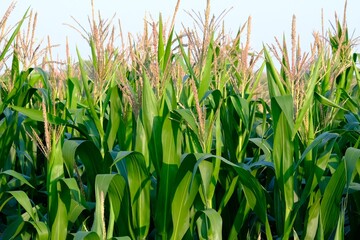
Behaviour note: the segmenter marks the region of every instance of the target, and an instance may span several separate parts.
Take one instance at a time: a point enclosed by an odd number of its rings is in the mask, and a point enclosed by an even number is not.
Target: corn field
[[[156,21],[145,22],[142,36],[123,36],[120,26],[93,14],[89,18],[89,28],[79,25],[71,26],[85,38],[91,51],[90,59],[84,59],[78,50],[75,58],[70,56],[67,42],[67,60],[59,62],[52,59],[52,45],[49,38],[45,47],[35,40],[36,14],[28,10],[16,26],[8,27],[5,23],[15,6],[11,4],[0,22],[0,239],[245,239],[357,239],[360,232],[360,55],[353,51],[356,41],[349,36],[346,20],[336,18],[332,29],[315,34],[310,52],[302,52],[296,31],[296,17],[292,19],[292,33],[271,45],[264,45],[260,52],[253,51],[250,45],[251,17],[235,36],[227,35],[221,26],[221,18],[211,18],[209,3],[203,16],[192,15],[196,27],[174,32],[174,21],[166,25],[160,16]]]

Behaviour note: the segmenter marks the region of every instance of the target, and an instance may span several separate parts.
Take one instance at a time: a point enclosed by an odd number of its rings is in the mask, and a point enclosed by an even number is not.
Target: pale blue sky
[[[297,31],[300,35],[302,48],[307,50],[312,38],[312,31],[321,31],[321,9],[323,9],[326,29],[330,27],[330,20],[333,24],[335,11],[342,19],[345,0],[250,0],[246,1],[238,0],[211,0],[211,12],[217,16],[224,10],[233,8],[224,18],[226,30],[233,33],[246,22],[248,16],[252,15],[252,24],[251,47],[255,50],[260,50],[263,43],[270,44],[274,43],[274,37],[282,38],[283,33],[290,40],[292,14],[297,16]],[[75,24],[71,17],[75,17],[82,25],[88,27],[87,16],[91,14],[91,0],[65,0],[59,1],[31,0],[23,1],[19,0],[11,17],[11,22],[15,23],[29,6],[38,13],[38,25],[36,35],[39,39],[46,38],[48,34],[54,43],[62,45],[55,52],[61,56],[65,51],[65,40],[68,35],[72,53],[74,53],[77,45],[84,56],[88,54],[88,48],[85,42],[76,31],[62,24],[64,23]],[[150,14],[156,19],[161,11],[164,20],[170,19],[176,4],[176,0],[95,0],[95,7],[100,10],[101,14],[104,18],[110,18],[116,13],[115,19],[121,19],[123,32],[130,32],[134,34],[142,32],[145,14]],[[185,10],[189,11],[193,10],[203,12],[206,5],[206,0],[182,0],[175,25],[176,29],[180,29],[183,25],[191,27],[193,22]],[[349,30],[355,37],[360,36],[360,0],[348,0],[347,18]],[[2,0],[0,14],[4,12],[12,0]]]

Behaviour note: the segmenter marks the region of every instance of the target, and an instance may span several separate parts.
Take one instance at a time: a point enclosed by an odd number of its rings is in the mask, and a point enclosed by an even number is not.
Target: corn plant
[[[359,205],[360,107],[359,92],[360,82],[359,55],[354,53],[345,20],[341,23],[336,19],[336,27],[327,34],[328,41],[323,41],[315,34],[314,46],[309,53],[302,53],[296,32],[296,17],[292,19],[291,47],[290,52],[285,37],[274,45],[265,45],[259,53],[250,48],[251,17],[232,40],[219,25],[222,15],[217,19],[211,16],[209,0],[203,17],[199,14],[190,14],[197,26],[193,30],[186,28],[179,34],[174,31],[174,19],[179,7],[178,0],[170,28],[166,28],[161,15],[157,21],[145,21],[144,32],[137,40],[129,34],[127,46],[120,30],[119,34],[111,21],[94,16],[94,2],[89,31],[79,24],[80,32],[87,42],[91,51],[90,59],[84,59],[77,50],[77,64],[72,64],[69,54],[65,71],[55,76],[54,67],[45,61],[40,69],[31,59],[24,59],[17,45],[24,40],[20,30],[29,13],[27,12],[2,46],[0,61],[11,58],[11,68],[0,76],[0,234],[3,239],[251,239],[356,239],[360,222],[358,217]],[[50,39],[48,48],[38,54],[50,55]],[[116,46],[115,38],[121,38],[122,46]],[[280,62],[280,70],[276,68],[275,60]],[[0,21],[0,26],[3,30],[6,21]],[[28,23],[28,30],[35,26]]]

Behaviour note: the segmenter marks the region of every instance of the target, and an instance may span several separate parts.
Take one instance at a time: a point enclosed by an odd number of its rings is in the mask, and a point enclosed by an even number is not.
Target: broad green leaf
[[[71,201],[68,214],[68,221],[72,223],[76,223],[75,222],[79,217],[81,213],[85,210],[87,209],[81,204],[79,202],[72,199],[71,200]]]
[[[112,233],[113,233],[114,223],[119,217],[122,199],[128,196],[124,196],[125,188],[125,180],[118,174],[97,174],[95,184],[96,206],[94,216],[94,220],[92,230],[98,234],[100,238],[104,238],[106,236],[111,237]],[[109,218],[105,214],[105,207],[104,209],[105,199],[109,193],[110,214],[110,218],[108,224],[108,228],[106,228],[105,223],[105,219]]]
[[[150,168],[151,160],[154,164],[154,166],[158,173],[160,171],[159,167],[159,163],[162,156],[161,149],[162,145],[157,142],[161,137],[161,121],[159,118],[159,107],[157,103],[156,97],[154,93],[147,75],[144,72],[143,78],[142,101],[142,106],[137,124],[136,133],[136,141],[135,150],[142,153],[145,159],[147,168]]]
[[[56,214],[53,222],[51,228],[51,239],[57,238],[58,239],[66,239],[68,230],[67,226],[68,224],[68,211],[67,211],[70,206],[71,199],[69,190],[64,188],[60,181],[57,181],[57,197],[56,201],[57,207],[55,211],[52,212]]]
[[[343,203],[341,206],[341,212],[340,210],[338,221],[336,230],[334,238],[336,240],[344,240],[345,238],[345,207]]]
[[[0,154],[3,158],[3,159],[0,163],[0,169],[11,169],[12,167],[7,165],[11,165],[13,163],[6,161],[2,161],[6,159],[9,154],[12,147],[14,141],[17,135],[18,124],[19,118],[18,119],[19,114],[17,113],[11,112],[11,110],[7,108],[3,113],[5,114],[10,111],[10,115],[5,117],[3,121],[3,124],[1,124],[1,128],[3,128],[2,134],[0,138]]]
[[[232,104],[232,105],[241,119],[247,127],[249,126],[250,118],[250,114],[249,103],[243,98],[239,96],[230,96],[230,97]]]
[[[20,233],[24,232],[23,230],[25,227],[25,230],[28,223],[24,220],[22,216],[17,216],[15,220],[11,221],[11,224],[8,225],[5,230],[2,234],[1,237],[4,239],[16,239],[16,238]]]
[[[267,161],[271,161],[271,156],[272,148],[267,141],[261,138],[251,138],[248,140],[255,144],[264,152],[266,162]]]
[[[167,63],[164,63],[165,59],[164,43],[163,34],[163,23],[162,16],[160,13],[159,18],[159,23],[158,38],[158,42],[157,40],[158,46],[157,50],[158,58],[158,63],[162,71],[163,69],[164,71],[164,65]]]
[[[326,106],[327,106],[340,109],[346,111],[348,110],[342,107],[336,103],[332,101],[324,96],[316,92],[314,92],[314,94],[317,100],[322,104]]]
[[[175,192],[171,207],[172,218],[173,222],[173,230],[172,234],[171,239],[182,239],[188,230],[190,226],[190,209],[192,206],[195,198],[198,193],[200,182],[199,175],[192,176],[193,169],[196,163],[196,159],[193,153],[185,156],[182,160],[181,164],[177,173],[175,182],[174,186]]]
[[[270,98],[278,96],[282,96],[287,94],[286,93],[283,82],[282,82],[279,74],[277,71],[268,51],[265,47],[263,47],[264,51],[266,66],[269,92],[270,94]]]
[[[201,236],[205,239],[222,239],[222,226],[223,224],[222,219],[219,213],[213,209],[207,209],[200,211],[196,212],[194,219],[194,221],[198,221],[201,220],[201,216],[204,215],[208,219],[209,223],[209,227],[206,231],[205,236]],[[201,232],[201,230],[198,231]]]
[[[294,207],[294,193],[295,189],[294,182],[294,155],[295,143],[292,138],[294,127],[292,119],[293,115],[293,102],[291,96],[287,95],[288,96],[281,96],[272,98],[271,104],[272,108],[273,124],[274,134],[272,158],[274,163],[276,182],[277,187],[274,201],[276,201],[275,208],[275,216],[278,226],[281,230],[280,234],[286,239],[290,236],[292,229],[291,215]]]
[[[91,95],[88,83],[89,78],[88,77],[84,67],[84,63],[82,58],[81,58],[79,50],[77,48],[77,53],[79,61],[79,65],[81,73],[81,77],[86,96],[87,106],[88,106],[90,110],[90,114],[95,124],[100,137],[101,143],[102,144],[103,144],[104,132],[100,119],[96,111],[96,108],[94,100],[92,95]]]
[[[11,106],[11,108],[23,114],[31,119],[35,121],[44,122],[44,117],[43,112],[44,111],[31,108],[28,108],[16,106]],[[60,118],[49,113],[47,113],[47,116],[49,123],[58,125],[62,124],[63,125],[67,125],[71,126],[67,121]]]
[[[205,93],[211,89],[211,85],[210,87],[211,81],[211,76],[213,57],[213,41],[211,38],[210,43],[207,49],[206,56],[206,60],[204,68],[202,69],[201,76],[201,80],[199,84],[198,95],[198,99],[202,99],[205,95]]]
[[[297,164],[295,168],[297,170],[302,162],[305,158],[309,151],[312,151],[313,155],[313,159],[314,159],[310,168],[311,172],[310,171],[306,180],[306,184],[304,188],[299,201],[296,205],[294,211],[296,216],[297,213],[306,202],[308,198],[314,191],[319,185],[319,183],[323,177],[324,174],[330,160],[332,151],[337,140],[339,135],[335,133],[326,132],[321,134],[306,148]]]
[[[67,87],[66,92],[66,99],[67,99],[66,103],[66,107],[71,110],[72,109],[76,109],[78,101],[81,99],[79,98],[78,97],[79,91],[81,90],[80,86],[80,82],[78,78],[69,77],[66,82]]]
[[[346,162],[342,161],[337,168],[335,172],[330,179],[330,180],[326,187],[321,204],[321,220],[325,238],[328,239],[331,233],[335,230],[340,214],[340,208],[342,195],[345,187],[346,181],[345,163]]]
[[[296,119],[292,139],[294,139],[297,132],[302,124],[303,124],[305,115],[308,111],[311,111],[311,107],[313,104],[313,97],[315,88],[318,82],[319,75],[319,71],[321,66],[321,59],[323,58],[319,58],[316,62],[316,63],[310,74],[309,80],[308,81],[306,90],[305,97],[303,100],[302,106],[300,107],[298,115]]]
[[[199,166],[203,160],[211,158],[218,158],[223,162],[230,166],[237,172],[242,189],[243,190],[248,204],[253,209],[260,219],[265,225],[265,229],[267,238],[271,238],[271,234],[270,227],[267,216],[267,207],[266,198],[264,190],[256,178],[249,172],[250,168],[244,164],[239,164],[237,165],[229,161],[222,157],[209,154],[197,154],[196,157],[197,161],[193,169],[193,179],[196,173]]]
[[[13,170],[5,170],[7,171],[0,172],[0,176],[2,175],[6,175],[11,176],[16,179],[20,181],[23,184],[25,184],[32,188],[34,188],[25,178],[23,175]]]
[[[134,231],[135,236],[139,238],[145,238],[148,233],[150,225],[150,175],[147,169],[144,157],[141,153],[133,152],[121,152],[114,158],[114,163],[119,171],[127,181],[128,186],[130,195],[130,200],[132,216],[132,224]]]
[[[360,158],[360,149],[350,148],[348,148],[345,153],[344,160],[345,160],[346,174],[346,184],[348,189],[350,185],[352,183],[353,177],[353,173],[357,163],[359,162]]]
[[[225,192],[221,201],[218,211],[221,214],[223,210],[229,201],[232,195],[233,195],[236,188],[238,184],[238,175],[231,180],[231,181],[229,186],[225,188]]]
[[[43,240],[48,240],[49,238],[49,233],[48,226],[43,222],[38,221],[34,222],[33,221],[29,221],[30,224],[35,228],[36,232],[36,239]],[[57,239],[62,239],[66,239],[66,235],[65,238],[62,237],[62,236],[58,236]]]
[[[39,220],[36,213],[33,208],[31,204],[30,199],[27,194],[23,191],[8,191],[8,193],[12,195],[15,199],[23,208],[29,215],[33,221],[37,221]]]
[[[17,78],[18,78],[20,74],[19,61],[18,54],[16,50],[13,51],[13,56],[11,70],[11,80],[12,78],[13,82],[15,82]]]
[[[99,150],[93,142],[84,140],[66,140],[63,145],[62,152],[63,156],[65,165],[70,176],[74,176],[74,165],[78,156],[83,164],[84,164],[87,178],[87,186],[89,190],[88,194],[91,199],[94,197],[94,192],[95,178],[97,174],[102,174],[106,173],[110,171],[110,166],[106,166],[107,164],[102,160],[101,154]]]
[[[164,64],[162,68],[163,72],[165,72],[166,68],[172,67],[170,62],[171,58],[172,44],[172,36],[173,38],[174,29],[171,29],[171,31],[168,38],[165,50],[164,57]]]
[[[15,29],[10,37],[5,43],[5,45],[0,54],[0,61],[2,61],[5,57],[7,53],[7,52],[13,43],[13,42],[18,34],[23,23],[27,17],[27,15],[29,11],[30,7],[26,10],[26,11],[19,23],[17,25]]]
[[[237,239],[241,229],[246,221],[247,218],[251,209],[248,202],[247,203],[247,199],[243,199],[240,203],[240,205],[238,209],[237,210],[235,218],[230,231],[228,240],[229,239],[233,240]]]
[[[192,131],[198,135],[198,127],[195,119],[193,114],[192,114],[190,110],[186,109],[178,109],[176,110],[175,110],[185,121],[188,126],[189,126]]]
[[[118,91],[118,87],[116,86],[109,89],[108,90],[110,93],[110,117],[106,133],[105,138],[107,141],[107,147],[109,151],[111,151],[114,145],[115,141],[117,137],[117,133],[120,126],[121,112],[122,111],[121,106],[121,100]]]
[[[112,240],[131,240],[131,238],[127,236],[123,237],[114,237],[110,239]]]
[[[180,37],[177,37],[181,52],[183,59],[183,61],[185,61],[186,66],[189,73],[192,78],[194,79],[195,83],[198,83],[198,81],[195,73],[190,61],[189,56],[187,56],[185,49]]]
[[[309,208],[306,213],[306,221],[304,230],[305,232],[304,236],[304,240],[310,240],[315,239],[318,229],[320,214],[320,206],[321,194],[319,190],[315,193],[317,194],[313,193],[315,197],[314,202]]]
[[[64,161],[63,157],[61,153],[61,141],[58,142],[52,141],[53,143],[51,151],[48,159],[47,178],[46,187],[47,185],[48,203],[48,209],[49,227],[52,233],[51,238],[56,236],[60,239],[66,239],[67,227],[67,215],[66,202],[68,202],[70,197],[64,193],[64,198],[61,198],[59,191],[61,192],[61,188],[59,184],[59,180],[64,178]],[[59,235],[53,235],[57,233]]]
[[[158,178],[158,189],[156,201],[156,205],[155,220],[155,225],[157,230],[157,234],[161,236],[166,239],[170,237],[169,230],[172,226],[171,211],[171,203],[173,198],[174,190],[174,183],[177,172],[180,164],[181,152],[181,134],[179,130],[179,124],[168,117],[164,120],[162,132],[163,156],[163,160],[161,168],[160,176]]]
[[[98,235],[97,233],[93,232],[78,231],[74,236],[74,240],[101,240],[101,239]]]
[[[208,161],[201,161],[201,162],[198,166],[201,178],[201,189],[200,194],[202,198],[204,204],[207,208],[211,208],[212,206],[212,201],[211,203],[213,196],[211,192],[210,194],[210,189],[209,189],[211,184],[217,184],[212,182],[213,168],[213,163]]]

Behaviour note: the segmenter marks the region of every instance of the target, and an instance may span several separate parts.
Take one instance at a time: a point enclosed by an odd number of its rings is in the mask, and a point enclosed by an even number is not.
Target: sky
[[[330,29],[335,22],[335,12],[342,20],[345,0],[250,0],[246,1],[240,0],[211,0],[211,14],[217,17],[225,10],[230,10],[223,19],[227,33],[234,34],[245,23],[249,16],[252,16],[251,48],[256,51],[260,50],[264,44],[271,44],[275,43],[274,37],[281,39],[283,35],[290,40],[292,15],[296,15],[297,32],[300,36],[301,45],[303,50],[308,50],[313,38],[311,34],[315,31],[321,31],[321,13],[323,9],[325,29]],[[88,18],[91,14],[91,0],[64,0],[60,1],[46,0],[19,0],[10,17],[10,24],[15,24],[29,7],[38,14],[38,22],[36,30],[37,40],[46,39],[49,35],[53,44],[61,44],[53,52],[62,59],[65,55],[65,47],[66,37],[69,38],[71,53],[75,55],[77,46],[82,55],[89,55],[89,48],[84,39],[74,30],[65,24],[76,25],[73,17],[88,30]],[[176,5],[177,0],[94,0],[95,8],[99,10],[103,19],[111,19],[115,13],[115,24],[119,18],[124,33],[130,32],[134,35],[143,31],[144,17],[151,16],[157,20],[160,12],[165,20],[170,20]],[[181,0],[175,24],[175,30],[179,32],[183,25],[187,27],[192,27],[194,22],[187,12],[199,12],[203,14],[206,6],[206,0]],[[360,0],[348,0],[347,7],[347,21],[350,35],[354,34],[354,38],[360,36]],[[1,0],[0,17],[10,4],[12,0]]]

